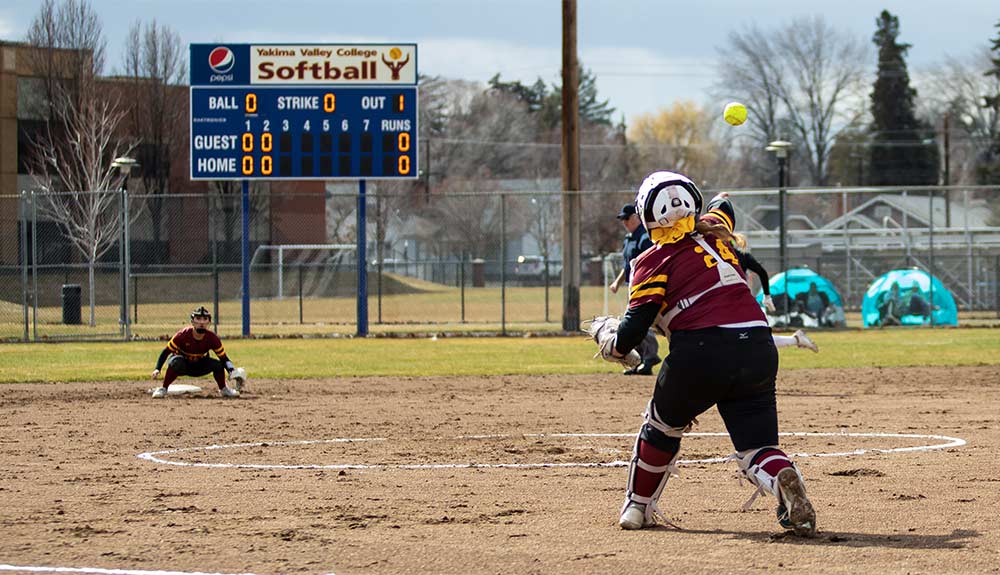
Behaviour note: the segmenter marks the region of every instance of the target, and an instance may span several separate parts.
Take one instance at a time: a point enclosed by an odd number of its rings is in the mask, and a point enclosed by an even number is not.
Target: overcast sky
[[[709,96],[718,67],[718,48],[725,45],[728,33],[754,24],[766,30],[786,24],[793,18],[819,14],[839,30],[870,42],[879,12],[885,8],[900,18],[901,42],[910,43],[909,64],[913,74],[949,56],[964,57],[988,45],[998,32],[994,25],[1000,20],[1000,0],[822,0],[578,0],[578,50],[581,61],[598,77],[599,94],[629,120],[681,99],[722,107]],[[558,81],[561,58],[561,2],[557,0],[89,0],[102,19],[109,47],[109,72],[120,66],[127,29],[132,21],[154,19],[177,30],[184,42],[277,43],[418,43],[420,73],[483,81],[498,73],[505,79]],[[0,0],[0,39],[21,40],[41,1],[37,0]]]

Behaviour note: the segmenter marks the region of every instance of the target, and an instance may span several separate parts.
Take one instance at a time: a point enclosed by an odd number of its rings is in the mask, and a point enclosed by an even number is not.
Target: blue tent
[[[769,317],[769,323],[778,326],[844,326],[843,300],[831,281],[807,267],[790,269],[770,276],[769,286],[772,298],[777,308],[777,315]],[[812,284],[817,285],[817,291],[824,297],[827,307],[820,318],[815,314],[807,314],[800,304],[804,305]],[[789,299],[789,313],[787,317],[783,313],[785,296]],[[763,306],[763,291],[757,295],[757,299]]]
[[[864,327],[887,325],[925,325],[930,323],[932,312],[934,325],[958,325],[957,308],[952,294],[936,277],[932,277],[925,271],[914,268],[892,270],[877,278],[867,289],[862,304],[862,315]]]

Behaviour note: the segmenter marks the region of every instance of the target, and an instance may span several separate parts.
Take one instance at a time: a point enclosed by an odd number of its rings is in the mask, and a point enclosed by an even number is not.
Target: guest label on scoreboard
[[[416,45],[238,45],[195,44],[191,46],[191,179],[199,180],[254,179],[398,179],[417,177],[417,127]]]

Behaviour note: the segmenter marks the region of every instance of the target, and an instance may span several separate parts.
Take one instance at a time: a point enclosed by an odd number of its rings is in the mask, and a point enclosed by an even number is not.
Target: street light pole
[[[787,250],[786,219],[785,215],[786,205],[785,174],[785,169],[787,158],[783,156],[778,156],[778,172],[779,176],[778,180],[779,206],[779,248],[780,268],[782,272],[786,271],[787,265]]]
[[[792,145],[791,143],[783,140],[774,140],[764,149],[775,154],[778,162],[778,186],[779,250],[780,271],[785,275],[786,297],[783,298],[783,315],[788,316],[788,302],[789,298],[787,293],[788,281],[786,272],[787,264],[786,209],[786,165],[789,151]]]
[[[139,164],[135,159],[123,156],[115,159],[111,166],[122,179],[120,191],[121,195],[121,207],[122,229],[120,254],[121,260],[121,296],[120,323],[122,327],[125,341],[129,341],[131,337],[131,329],[129,311],[129,285],[130,263],[129,212],[127,188],[128,178],[138,169]]]
[[[944,172],[943,175],[943,183],[945,187],[944,195],[945,201],[945,227],[951,228],[950,190],[946,189],[950,184],[950,113],[945,112],[943,123]]]

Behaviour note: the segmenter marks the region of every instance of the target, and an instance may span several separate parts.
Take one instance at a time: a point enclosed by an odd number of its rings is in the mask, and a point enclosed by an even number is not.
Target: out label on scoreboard
[[[417,127],[416,45],[231,46],[191,45],[191,178],[197,180],[258,179],[404,179],[417,177]]]

